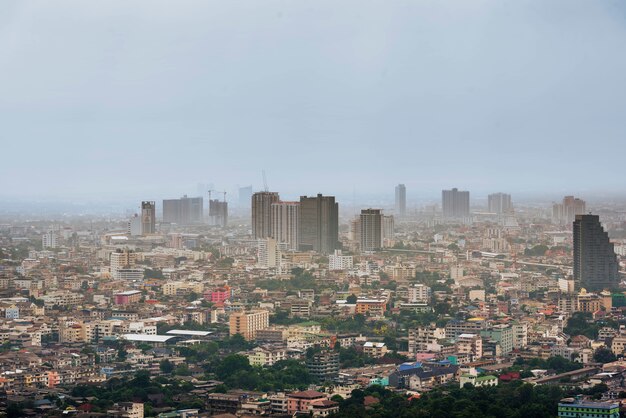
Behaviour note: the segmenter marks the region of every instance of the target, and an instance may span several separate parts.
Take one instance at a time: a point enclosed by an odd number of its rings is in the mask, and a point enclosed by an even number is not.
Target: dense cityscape
[[[332,195],[301,196],[298,201],[282,201],[279,193],[242,187],[231,205],[225,192],[208,191],[205,196],[137,202],[137,213],[121,216],[62,216],[50,219],[5,214],[0,228],[1,400],[6,416],[146,417],[245,416],[387,417],[402,416],[576,416],[619,417],[625,397],[626,299],[623,278],[626,255],[626,207],[613,203],[587,204],[581,197],[567,196],[551,205],[518,204],[506,193],[489,194],[484,205],[474,205],[469,191],[443,190],[440,202],[422,206],[411,205],[405,185],[399,184],[389,194],[388,204],[347,214]]]
[[[0,0],[0,418],[255,418],[626,418],[626,183],[621,173],[626,153],[626,0],[105,0]]]

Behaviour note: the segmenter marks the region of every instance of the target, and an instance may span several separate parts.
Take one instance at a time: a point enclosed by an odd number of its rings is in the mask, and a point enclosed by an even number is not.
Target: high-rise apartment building
[[[142,219],[138,214],[134,214],[134,216],[129,219],[127,229],[127,233],[131,236],[138,236],[142,235]]]
[[[257,331],[263,329],[269,328],[269,311],[257,311],[255,312],[238,312],[231,314],[229,321],[229,327],[230,335],[240,334],[248,341],[254,340]]]
[[[261,239],[273,236],[272,235],[271,214],[271,204],[279,202],[279,194],[276,192],[270,192],[265,191],[254,193],[251,198],[252,233],[255,239]]]
[[[394,216],[390,215],[383,215],[382,220],[382,230],[381,234],[382,238],[382,246],[387,247],[392,245],[391,243],[394,238],[395,224],[395,220]]]
[[[53,231],[50,231],[42,235],[42,247],[43,249],[52,248],[57,248],[58,244],[58,237],[57,233]]]
[[[395,212],[397,216],[402,217],[406,217],[406,188],[404,184],[398,184],[395,188]]]
[[[373,251],[379,250],[382,246],[383,232],[383,216],[380,209],[362,209],[360,216],[360,248],[362,252]]]
[[[167,223],[174,223],[183,225],[203,223],[203,197],[194,197],[190,198],[186,195],[179,199],[169,199],[163,200],[163,221]]]
[[[110,270],[112,278],[120,278],[118,273],[122,270],[131,269],[136,265],[137,256],[135,252],[127,249],[124,250],[118,249],[110,254]]]
[[[564,196],[562,203],[553,205],[552,218],[555,223],[562,225],[569,225],[575,220],[575,216],[585,214],[586,210],[586,203],[584,200],[570,196]]]
[[[300,202],[278,202],[271,205],[271,236],[281,243],[286,244],[287,249],[292,250],[298,250],[300,239],[300,235],[299,231],[300,225]]]
[[[300,244],[299,246],[301,250],[312,250],[324,254],[329,254],[339,247],[338,229],[338,203],[335,202],[335,196],[323,196],[319,194],[315,197],[300,196]]]
[[[488,195],[488,211],[492,213],[501,214],[508,213],[512,211],[511,195],[504,193],[496,193]]]
[[[613,244],[610,242],[608,234],[602,226],[597,215],[576,215],[573,225],[574,267],[574,279],[578,281],[583,288],[594,291],[609,288],[617,287],[619,283],[618,263]]]
[[[281,248],[277,241],[273,238],[266,238],[262,239],[257,239],[257,258],[258,266],[262,268],[280,268],[281,258],[282,257]]]
[[[442,190],[442,204],[443,216],[447,218],[462,218],[470,216],[470,195],[469,191],[459,191],[456,187],[451,190]]]
[[[228,216],[228,203],[225,201],[221,201],[217,199],[213,199],[209,201],[209,221],[210,225],[225,227],[227,226]]]
[[[142,201],[141,206],[141,234],[154,234],[156,231],[155,225],[156,223],[156,206],[154,201]]]

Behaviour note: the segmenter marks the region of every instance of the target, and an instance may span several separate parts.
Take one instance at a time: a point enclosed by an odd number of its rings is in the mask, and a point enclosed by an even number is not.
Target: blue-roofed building
[[[421,390],[430,389],[446,383],[450,381],[458,378],[459,366],[449,364],[429,363],[425,363],[420,367],[412,368],[404,370],[398,370],[392,373],[389,377],[389,385],[398,388],[414,390]]]

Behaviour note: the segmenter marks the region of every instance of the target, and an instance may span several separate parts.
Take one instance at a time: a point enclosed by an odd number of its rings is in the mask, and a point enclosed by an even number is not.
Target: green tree
[[[168,374],[172,373],[175,367],[173,363],[172,363],[167,359],[165,359],[160,362],[160,369],[163,373],[167,373]]]
[[[594,362],[595,361],[601,363],[609,363],[617,360],[616,356],[614,355],[612,351],[607,348],[603,347],[599,347],[601,348],[596,349],[593,355]]]

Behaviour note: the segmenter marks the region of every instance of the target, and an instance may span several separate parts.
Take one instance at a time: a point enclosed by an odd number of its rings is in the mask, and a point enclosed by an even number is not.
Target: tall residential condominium
[[[156,229],[155,227],[156,221],[156,206],[154,201],[142,201],[141,206],[141,234],[154,234]]]
[[[188,197],[186,195],[178,199],[169,199],[163,200],[163,221],[167,223],[173,223],[185,225],[192,224],[198,224],[203,222],[203,197]]]
[[[279,194],[276,192],[270,192],[265,191],[253,193],[251,199],[252,233],[255,239],[261,239],[273,236],[272,235],[271,218],[271,205],[279,201]]]
[[[488,211],[492,213],[501,214],[508,213],[512,211],[511,195],[504,193],[496,193],[488,195]]]
[[[330,254],[340,247],[339,241],[338,212],[338,204],[335,200],[335,196],[323,196],[319,194],[315,197],[300,196],[300,243],[299,248],[306,251],[311,250],[324,254]]]
[[[267,238],[263,239],[257,239],[257,263],[259,267],[264,268],[280,268],[281,258],[281,248],[276,239],[272,238]]]
[[[406,216],[406,188],[404,184],[398,184],[395,188],[395,212],[397,216],[402,217]]]
[[[617,256],[614,251],[614,245],[610,242],[608,234],[603,228],[597,215],[576,215],[573,225],[574,269],[574,279],[579,282],[581,287],[594,291],[609,288],[613,288],[619,285],[619,277]]]
[[[585,214],[586,210],[586,203],[584,200],[570,196],[565,196],[560,204],[558,203],[553,205],[552,218],[554,223],[562,225],[569,225],[575,220],[575,216]]]
[[[375,251],[382,248],[383,234],[383,216],[380,209],[362,209],[359,220],[360,222],[360,248],[362,252]]]
[[[394,237],[395,225],[395,220],[394,216],[390,215],[383,215],[382,220],[382,230],[381,234],[383,247],[387,247],[391,241],[393,241]]]
[[[244,209],[247,211],[250,207],[250,203],[252,195],[252,186],[247,186],[245,187],[240,187],[238,190],[238,205],[240,209]]]
[[[285,243],[288,250],[298,250],[300,239],[300,202],[279,202],[271,204],[271,236],[280,243]]]
[[[260,310],[262,311],[244,312],[237,312],[230,315],[229,322],[229,326],[230,336],[239,334],[249,341],[255,338],[257,331],[268,328],[269,326],[269,311]]]
[[[209,202],[209,221],[210,225],[225,227],[227,226],[228,218],[228,202],[215,199],[211,199]]]
[[[470,195],[469,191],[459,191],[456,187],[451,190],[442,190],[442,204],[443,216],[447,218],[459,218],[468,217],[470,214]]]

